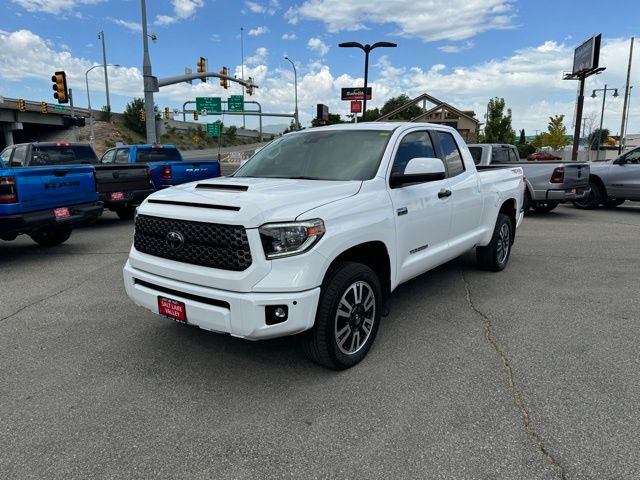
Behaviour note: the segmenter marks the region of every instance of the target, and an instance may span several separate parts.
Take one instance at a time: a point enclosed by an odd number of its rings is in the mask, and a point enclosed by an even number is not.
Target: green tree
[[[598,144],[602,145],[606,143],[609,137],[610,133],[608,129],[605,128],[601,130],[600,129],[596,129],[589,134],[588,138],[589,144],[589,148],[592,150],[598,150]]]
[[[526,143],[526,139],[525,130],[521,128],[520,135],[518,143],[520,144],[524,144]]]
[[[380,109],[376,107],[375,109],[367,109],[366,115],[364,121],[362,116],[358,116],[358,122],[365,121],[374,121],[378,119],[381,116]]]
[[[228,127],[225,133],[230,142],[234,142],[236,138],[237,132],[237,127],[235,126],[231,126],[229,127]]]
[[[542,134],[542,142],[544,146],[548,146],[554,149],[560,149],[569,143],[569,142],[566,136],[567,133],[566,128],[563,123],[564,115],[557,115],[549,118],[548,130]]]
[[[383,116],[393,111],[409,102],[411,99],[407,94],[402,94],[396,97],[393,97],[386,101],[380,111],[380,115]],[[413,105],[389,118],[391,120],[411,120],[422,113],[422,109],[417,105]]]
[[[131,130],[140,134],[144,134],[146,130],[145,123],[140,118],[140,113],[144,108],[144,100],[141,98],[135,98],[127,104],[123,114],[124,120],[124,125]]]
[[[525,143],[518,143],[517,148],[521,159],[526,159],[528,156],[536,151],[536,149],[533,145]]]
[[[329,113],[328,120],[326,124],[329,125],[336,124],[345,123],[342,119],[340,114],[335,114]],[[317,118],[313,118],[311,123],[312,127],[316,127],[320,126],[320,124]]]
[[[505,99],[496,97],[489,100],[488,109],[488,116],[484,131],[483,139],[484,143],[504,143],[511,144],[515,143],[515,132],[512,127],[512,113],[511,109],[507,109],[507,115],[504,114],[505,104]]]

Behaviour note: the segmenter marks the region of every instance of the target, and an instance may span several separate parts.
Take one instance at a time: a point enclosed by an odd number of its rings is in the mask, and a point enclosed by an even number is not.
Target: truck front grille
[[[245,270],[253,263],[245,228],[241,226],[228,225],[172,219],[143,215],[137,215],[135,224],[134,247],[140,252],[159,257],[186,263],[227,270],[238,271]]]

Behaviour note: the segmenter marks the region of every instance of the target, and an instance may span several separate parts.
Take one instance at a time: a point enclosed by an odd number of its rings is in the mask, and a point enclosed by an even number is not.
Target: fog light
[[[265,321],[267,325],[273,325],[285,322],[288,317],[288,305],[272,305],[270,306],[266,306],[265,311],[266,316]]]

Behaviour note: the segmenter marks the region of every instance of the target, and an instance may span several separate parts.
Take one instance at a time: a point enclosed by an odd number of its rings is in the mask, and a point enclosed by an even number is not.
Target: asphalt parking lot
[[[383,321],[374,347],[363,363],[339,374],[309,364],[293,338],[253,343],[182,326],[134,306],[125,295],[120,273],[132,240],[132,224],[108,213],[94,225],[76,230],[66,245],[44,250],[27,238],[0,243],[0,422],[0,477],[9,479],[46,478],[245,478],[640,479],[640,356],[637,349],[640,336],[640,204],[628,203],[614,210],[582,211],[562,206],[550,214],[528,216],[520,229],[507,271],[495,274],[477,271],[472,253],[399,287],[393,298],[391,315]]]

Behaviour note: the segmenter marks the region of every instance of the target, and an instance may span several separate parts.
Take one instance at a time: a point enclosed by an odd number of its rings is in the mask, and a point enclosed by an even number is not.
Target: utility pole
[[[244,80],[244,63],[243,42],[243,27],[240,27],[241,50],[241,72],[242,80]],[[245,117],[243,114],[243,129],[246,129]],[[244,99],[245,89],[244,84],[242,87],[242,95]]]
[[[629,94],[630,92],[630,78],[632,62],[632,57],[634,41],[634,37],[631,37],[628,65],[627,75],[625,87],[624,102],[623,101],[622,117],[618,154],[621,154],[623,146],[623,142],[625,133],[625,125],[626,127],[625,118]]]
[[[152,70],[148,47],[147,23],[146,4],[146,0],[141,0],[142,25],[143,45],[143,69],[144,91],[144,104],[146,120],[146,131],[147,143],[157,143],[154,106],[154,92],[158,91],[157,80],[152,74]]]
[[[108,73],[107,66],[106,51],[104,33],[103,31],[99,32],[99,37],[102,43],[103,63],[104,75],[105,79],[106,101],[106,108],[108,113],[111,113],[110,102],[109,88],[108,79]]]
[[[72,126],[72,136],[73,142],[77,142],[78,141],[77,136],[77,127],[75,122],[74,109],[73,96],[71,87],[70,89],[69,87],[68,91],[70,106],[70,111]]]

